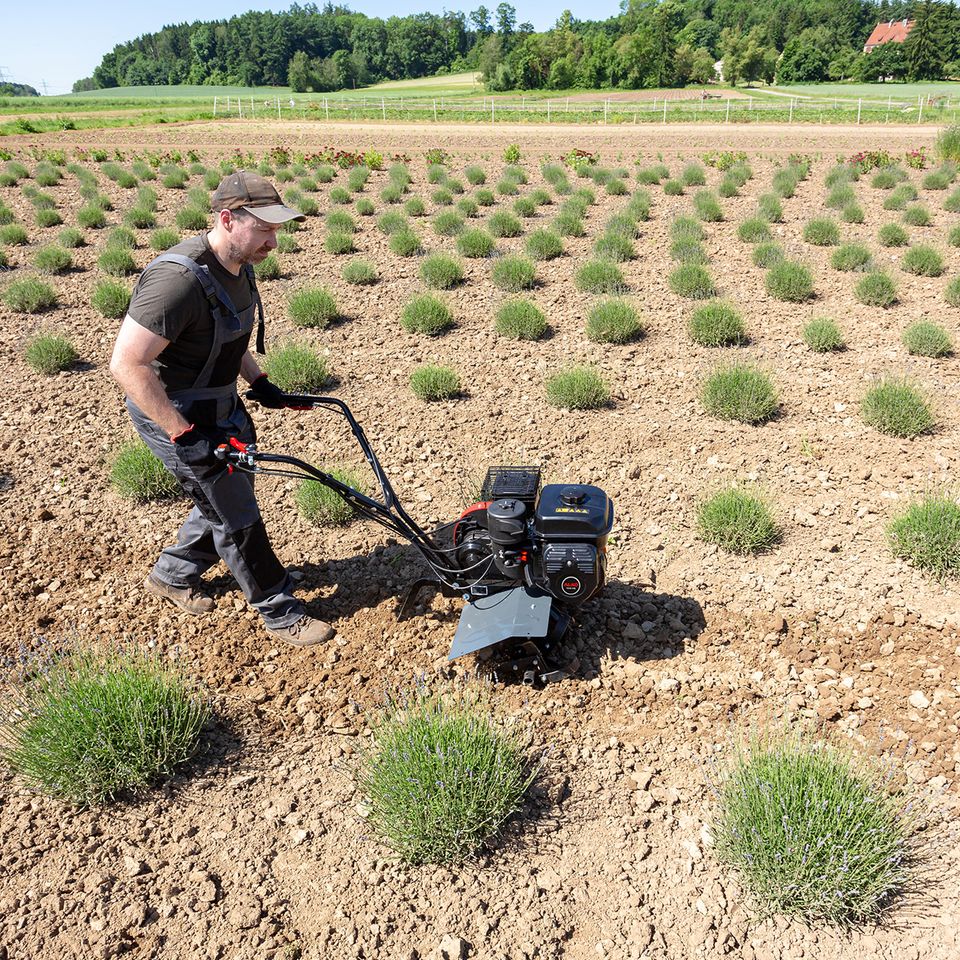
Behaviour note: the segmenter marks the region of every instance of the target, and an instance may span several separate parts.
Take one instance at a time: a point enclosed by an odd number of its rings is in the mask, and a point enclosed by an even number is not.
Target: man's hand
[[[287,400],[287,395],[268,379],[267,374],[262,374],[250,383],[247,396],[255,400],[263,406],[272,409],[310,409],[305,407],[290,404]]]
[[[248,396],[255,400],[263,406],[272,409],[282,409],[286,406],[284,393],[276,385],[271,382],[266,374],[262,372],[249,386]]]
[[[227,439],[218,433],[192,424],[184,430],[170,438],[176,449],[179,457],[183,462],[192,468],[212,473],[220,472],[225,466],[225,461],[217,456],[216,449]]]

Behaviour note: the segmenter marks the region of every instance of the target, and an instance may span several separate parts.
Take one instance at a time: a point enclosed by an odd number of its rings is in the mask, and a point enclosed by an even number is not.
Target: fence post
[[[277,103],[277,116],[278,120],[281,120],[281,112],[280,99],[278,95],[276,103]]]
[[[857,125],[859,125],[861,119],[862,101],[862,97],[858,101],[858,106]]]
[[[663,116],[662,123],[664,124],[666,123],[667,109],[667,99],[665,95],[664,99],[663,110]]]
[[[328,98],[324,97],[325,120],[329,120],[329,109]]]
[[[437,122],[437,102],[435,98],[433,101],[433,114],[434,122]]]
[[[213,116],[215,117],[217,112],[217,105],[218,99],[216,95],[214,98],[213,112]]]
[[[731,101],[728,97],[726,108],[726,117],[725,122],[729,124],[730,113],[730,109]]]
[[[549,99],[547,102],[547,122],[550,123],[551,117],[551,105]]]
[[[251,117],[255,117],[254,105],[254,101],[252,96],[251,95],[250,102],[250,113]]]
[[[789,118],[788,122],[792,123],[793,112],[794,106],[794,98],[791,98],[790,102],[789,113]]]
[[[923,100],[922,97],[919,105],[917,122],[918,124],[921,122],[923,107]]]
[[[607,122],[608,105],[608,101],[606,99],[604,102],[604,124],[608,123]]]
[[[238,95],[237,102],[238,110],[238,114],[239,118],[242,118],[242,100]]]
[[[493,98],[491,98],[491,123],[493,124],[495,121],[495,102]]]

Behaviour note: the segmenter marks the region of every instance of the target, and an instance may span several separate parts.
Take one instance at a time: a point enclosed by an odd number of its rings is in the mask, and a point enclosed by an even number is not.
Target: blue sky
[[[155,6],[109,0],[89,4],[78,0],[49,0],[45,3],[20,1],[5,9],[0,30],[0,64],[4,79],[29,84],[42,93],[56,94],[69,92],[75,80],[91,75],[105,53],[117,45],[144,34],[158,31],[166,24],[228,18],[249,10],[287,10],[293,1],[253,3],[247,6],[213,0],[200,4],[186,0],[168,0]],[[538,31],[551,27],[563,9],[570,9],[578,19],[603,19],[618,12],[619,0],[604,0],[600,4],[581,0],[557,3],[540,0],[513,1],[519,22],[530,21]],[[352,2],[345,4],[355,11],[378,17],[451,9],[468,13],[482,3],[493,11],[500,0],[473,0],[463,3],[422,0],[371,0]]]

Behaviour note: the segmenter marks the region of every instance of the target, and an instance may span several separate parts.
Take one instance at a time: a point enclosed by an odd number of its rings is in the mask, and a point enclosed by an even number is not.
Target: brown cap
[[[249,171],[239,170],[229,175],[222,180],[211,199],[211,206],[214,211],[243,209],[267,223],[278,224],[292,220],[305,221],[305,217],[301,212],[284,205],[279,194],[272,184],[258,174]]]

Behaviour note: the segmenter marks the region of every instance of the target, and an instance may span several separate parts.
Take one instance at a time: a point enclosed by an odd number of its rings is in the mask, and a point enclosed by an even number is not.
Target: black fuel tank
[[[550,484],[543,487],[535,514],[534,528],[540,536],[552,540],[580,540],[602,544],[612,528],[613,522],[613,503],[604,491],[595,486],[571,484]]]

